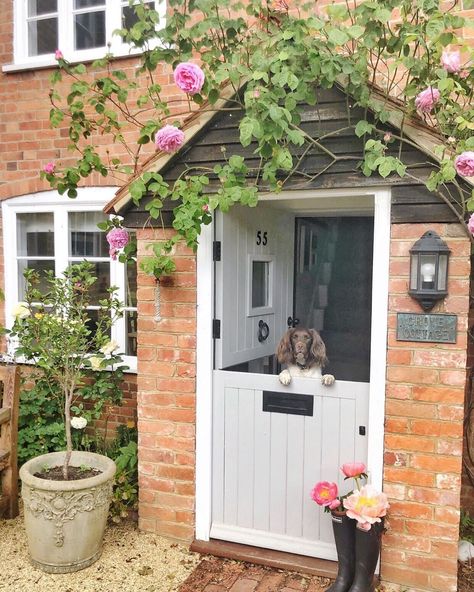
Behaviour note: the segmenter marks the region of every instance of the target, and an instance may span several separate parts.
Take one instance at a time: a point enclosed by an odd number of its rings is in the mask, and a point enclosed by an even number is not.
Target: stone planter
[[[33,475],[47,467],[62,465],[65,452],[50,453],[34,458],[23,465],[20,470],[26,530],[28,539],[30,558],[34,565],[49,573],[66,573],[80,570],[90,565],[101,556],[103,534],[106,524],[116,466],[112,460],[99,454],[73,451],[70,466],[85,466],[101,470],[99,475],[82,480],[54,481],[36,477]]]

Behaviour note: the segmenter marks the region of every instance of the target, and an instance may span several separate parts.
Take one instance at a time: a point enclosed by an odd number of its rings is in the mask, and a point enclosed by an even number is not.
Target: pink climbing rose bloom
[[[60,49],[56,49],[55,54],[55,59],[57,60],[64,59],[64,57],[62,51]]]
[[[468,229],[474,236],[474,212],[470,217],[468,223]]]
[[[381,522],[381,518],[385,516],[389,507],[387,496],[380,492],[370,485],[365,485],[358,491],[356,491],[343,500],[343,504],[348,517],[357,520],[359,528],[363,530],[370,530],[373,523]]]
[[[439,90],[430,86],[418,94],[415,100],[415,105],[418,110],[424,113],[428,113],[431,112],[436,103],[439,101],[441,94]]]
[[[311,492],[311,497],[318,505],[326,507],[330,507],[332,503],[336,502],[338,494],[338,488],[336,483],[324,482],[325,481],[317,483]],[[336,507],[337,507],[341,504],[339,503]]]
[[[155,142],[156,148],[161,150],[164,152],[171,153],[176,151],[182,146],[184,141],[185,135],[181,130],[176,127],[172,125],[166,125],[158,131],[155,138]]]
[[[459,51],[449,51],[445,50],[442,54],[441,59],[441,63],[443,67],[447,72],[452,73],[456,73],[460,71],[461,67],[461,57]]]
[[[346,463],[342,465],[341,470],[344,473],[345,477],[352,478],[359,477],[366,473],[366,467],[364,463],[358,462],[352,463]]]
[[[474,151],[466,151],[456,157],[455,162],[455,167],[458,174],[465,177],[474,177]]]
[[[45,166],[44,164],[43,171],[47,174],[54,174],[55,170],[55,163],[53,162],[48,162]]]
[[[123,248],[128,244],[129,240],[129,235],[127,231],[122,228],[115,227],[107,233],[106,238],[110,248],[109,253],[113,260],[116,260],[119,250]]]
[[[205,79],[204,71],[197,65],[190,62],[183,62],[178,65],[174,71],[174,80],[177,86],[183,91],[191,95],[199,93],[203,86]]]

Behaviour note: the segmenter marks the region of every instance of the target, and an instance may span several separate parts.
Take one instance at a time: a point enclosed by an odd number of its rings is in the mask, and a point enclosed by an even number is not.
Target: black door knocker
[[[268,337],[270,332],[268,324],[262,320],[260,320],[258,324],[258,341],[261,343],[265,341]]]

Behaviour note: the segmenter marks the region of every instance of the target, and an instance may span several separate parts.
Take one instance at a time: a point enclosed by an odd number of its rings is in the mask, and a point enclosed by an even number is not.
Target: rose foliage
[[[447,4],[434,0],[369,0],[318,7],[318,3],[286,3],[261,0],[168,0],[166,22],[160,22],[158,13],[141,3],[135,7],[137,22],[128,30],[117,31],[125,40],[142,51],[140,68],[125,70],[109,55],[89,66],[70,64],[58,53],[58,68],[52,75],[50,120],[53,126],[67,126],[72,149],[78,157],[74,164],[61,167],[60,161],[41,173],[59,193],[75,197],[81,180],[95,173],[111,177],[118,186],[130,181],[129,192],[136,205],[146,194],[150,222],[159,224],[164,200],[174,203],[174,237],[153,247],[152,254],[141,261],[142,269],[157,276],[174,270],[173,247],[180,238],[195,249],[202,226],[210,223],[216,210],[227,211],[234,203],[255,207],[261,194],[291,188],[306,188],[344,159],[353,159],[353,167],[368,176],[401,177],[421,182],[444,199],[463,223],[474,208],[474,194],[455,174],[472,175],[471,156],[474,150],[473,53],[460,37],[464,27],[472,26],[459,12],[458,3]],[[185,167],[178,179],[168,183],[153,167],[141,168],[156,146],[167,153],[180,149],[186,116],[198,109],[204,112],[237,112],[241,146],[250,148],[252,160],[225,151],[224,165]],[[302,119],[302,106],[318,104],[318,91],[339,86],[363,115],[345,122],[342,129],[309,132]],[[406,148],[416,147],[405,132],[408,121],[431,127],[436,139],[432,167],[423,169],[405,158]],[[364,142],[363,159],[334,152],[330,141],[349,128]],[[325,155],[329,163],[313,176],[306,173],[304,157]],[[162,72],[174,73],[175,90],[169,103],[157,79]],[[114,156],[95,147],[94,138],[98,135],[106,135],[115,146]],[[400,148],[388,155],[392,143]],[[454,159],[465,154],[457,167]]]

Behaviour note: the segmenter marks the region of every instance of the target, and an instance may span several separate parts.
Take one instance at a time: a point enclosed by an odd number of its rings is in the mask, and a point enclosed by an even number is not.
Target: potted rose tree
[[[317,482],[311,493],[312,499],[326,511],[331,513],[333,529],[338,559],[338,573],[335,581],[325,592],[375,592],[374,575],[379,556],[384,517],[389,507],[386,495],[368,484],[361,486],[361,481],[367,479],[366,468],[364,463],[345,463],[341,468],[346,479],[355,479],[356,490],[340,497],[337,484],[332,482]]]
[[[108,290],[106,297],[100,298],[95,288],[96,279],[92,274],[93,266],[86,261],[69,267],[61,277],[54,277],[52,272],[41,278],[35,270],[25,271],[26,289],[25,301],[18,304],[14,311],[15,321],[9,337],[17,355],[35,364],[55,387],[51,392],[60,393],[65,432],[66,450],[42,455],[27,461],[20,469],[27,532],[31,561],[46,572],[61,573],[79,570],[93,563],[100,555],[116,467],[113,461],[102,455],[89,452],[73,451],[72,427],[83,428],[86,422],[82,417],[72,416],[83,406],[79,399],[79,390],[93,380],[94,372],[104,370],[121,362],[120,356],[116,354],[116,345],[110,341],[110,330],[113,322],[121,313],[121,303],[116,297],[114,288]],[[104,400],[111,394],[101,390],[100,395]]]

